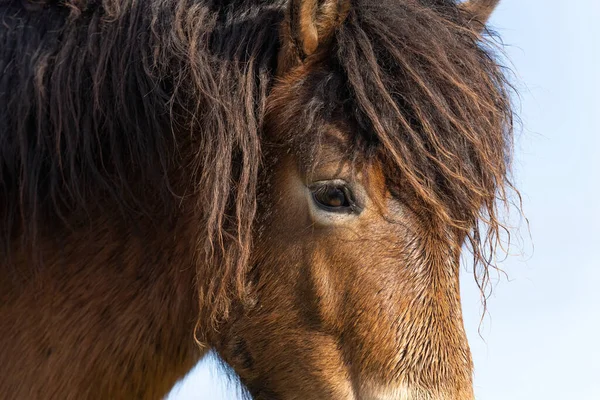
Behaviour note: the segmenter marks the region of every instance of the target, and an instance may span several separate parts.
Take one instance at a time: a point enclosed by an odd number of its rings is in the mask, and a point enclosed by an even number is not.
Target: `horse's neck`
[[[197,301],[194,280],[196,269],[191,249],[194,244],[183,223],[175,223],[170,231],[159,228],[138,230],[119,222],[105,221],[102,225],[52,238],[41,238],[42,262],[38,267],[30,267],[31,255],[19,250],[10,257],[18,279],[3,279],[1,286],[4,301],[0,305],[0,365],[20,365],[15,369],[6,368],[0,376],[0,385],[8,398],[129,398],[160,398],[191,368],[201,355],[193,340]]]

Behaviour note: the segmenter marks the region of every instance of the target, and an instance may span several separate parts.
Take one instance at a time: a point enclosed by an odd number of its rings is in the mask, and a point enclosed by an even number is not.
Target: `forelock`
[[[337,30],[332,47],[327,55],[300,67],[285,100],[274,114],[279,121],[297,120],[302,123],[278,127],[294,145],[316,149],[326,132],[324,122],[341,121],[348,124],[354,147],[350,150],[360,157],[371,156],[383,164],[387,182],[392,189],[401,183],[408,186],[395,191],[410,190],[426,210],[431,227],[442,235],[451,228],[470,240],[476,261],[487,267],[491,266],[489,253],[495,251],[503,227],[498,208],[509,201],[509,194],[513,188],[509,178],[513,135],[513,119],[509,84],[491,43],[470,27],[467,19],[453,1],[379,1],[355,0],[345,23]]]

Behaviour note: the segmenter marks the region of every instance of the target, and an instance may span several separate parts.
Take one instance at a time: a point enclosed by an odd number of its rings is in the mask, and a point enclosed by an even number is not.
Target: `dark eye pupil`
[[[338,187],[332,186],[326,186],[321,188],[315,192],[315,198],[318,203],[327,207],[336,208],[345,207],[349,207],[350,205],[349,201],[343,189]]]

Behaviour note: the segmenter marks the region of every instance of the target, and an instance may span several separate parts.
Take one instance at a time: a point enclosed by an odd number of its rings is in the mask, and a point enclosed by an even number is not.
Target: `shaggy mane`
[[[257,176],[261,159],[261,127],[279,48],[277,27],[283,16],[284,1],[104,0],[0,0],[0,237],[5,253],[17,239],[34,249],[37,239],[57,229],[84,224],[87,217],[116,206],[124,218],[166,218],[186,199],[194,198],[199,224],[205,228],[197,243],[214,273],[209,288],[198,293],[201,312],[215,321],[227,315],[230,299],[244,292],[246,266],[251,250],[251,230],[256,208]],[[340,105],[361,130],[362,140],[370,145],[369,153],[383,161],[389,183],[406,181],[419,200],[426,204],[434,224],[453,227],[469,239],[476,261],[484,266],[483,281],[503,228],[497,208],[507,202],[513,129],[508,84],[491,50],[469,24],[469,20],[452,0],[354,0],[347,20],[335,34],[333,50],[324,60],[331,74],[303,89],[309,98],[307,123],[311,113],[331,112],[332,105]],[[318,103],[320,93],[332,99]]]
[[[18,240],[35,252],[40,237],[51,237],[56,230],[86,225],[92,217],[115,212],[134,223],[139,217],[159,221],[172,217],[186,200],[193,199],[198,224],[205,229],[198,239],[199,254],[208,254],[199,264],[214,266],[209,289],[199,292],[201,311],[214,320],[227,313],[230,298],[242,290],[245,265],[249,255],[251,226],[255,211],[256,178],[260,160],[259,127],[277,53],[277,26],[281,7],[259,1],[129,0],[0,0],[0,239],[5,255]]]

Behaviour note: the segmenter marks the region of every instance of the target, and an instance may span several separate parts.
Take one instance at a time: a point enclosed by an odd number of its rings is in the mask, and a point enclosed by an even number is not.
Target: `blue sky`
[[[502,0],[490,23],[500,33],[516,76],[516,82],[520,95],[517,111],[522,121],[516,144],[515,180],[523,195],[525,213],[530,222],[531,237],[522,228],[523,244],[512,249],[515,254],[500,265],[510,277],[496,280],[479,337],[478,329],[482,310],[477,289],[466,266],[462,281],[462,289],[465,323],[475,361],[475,391],[478,400],[566,400],[600,400],[600,262],[597,255],[600,248],[600,2],[596,0],[561,1],[553,0]],[[172,393],[168,400],[234,399],[236,395],[223,389],[227,386],[213,363],[209,360],[201,363]]]

